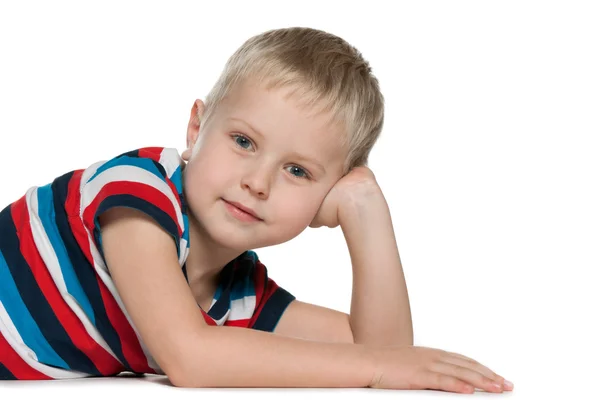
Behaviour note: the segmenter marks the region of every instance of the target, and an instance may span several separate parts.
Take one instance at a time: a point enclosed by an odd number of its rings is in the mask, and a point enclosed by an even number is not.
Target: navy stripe
[[[172,236],[176,239],[176,244],[179,245],[179,231],[177,222],[172,219],[167,212],[164,211],[155,205],[143,199],[130,194],[120,194],[116,195],[112,195],[104,199],[99,205],[97,209],[94,221],[97,229],[99,228],[99,224],[96,218],[101,214],[111,208],[121,206],[136,209],[145,213],[154,219]]]
[[[218,299],[212,307],[207,313],[212,318],[216,320],[220,320],[230,308],[230,301],[232,284],[235,278],[235,272],[240,269],[234,270],[235,260],[233,260],[220,271],[218,280],[219,284],[223,289]]]
[[[121,194],[117,195],[112,195],[104,199],[98,206],[94,220],[95,225],[94,234],[95,239],[103,259],[104,255],[102,244],[100,228],[98,218],[102,213],[113,207],[126,207],[135,209],[143,212],[151,217],[174,238],[178,258],[180,253],[180,248],[178,225],[166,212],[153,204],[145,200],[130,194]]]
[[[90,301],[95,317],[95,326],[108,345],[121,363],[129,370],[132,370],[123,353],[121,342],[118,334],[110,322],[103,302],[94,267],[88,261],[85,255],[81,249],[71,230],[66,212],[64,208],[68,191],[69,182],[74,172],[70,172],[56,179],[52,184],[52,189],[54,200],[55,221],[61,238],[65,245],[69,259],[70,259],[78,279],[86,295]]]
[[[1,362],[0,365],[0,380],[17,380],[17,379]]]
[[[65,329],[59,321],[37,283],[30,267],[20,251],[20,242],[17,235],[16,227],[12,219],[8,206],[0,214],[0,252],[2,252],[23,302],[36,322],[42,334],[60,357],[71,369],[95,375],[100,375],[99,371],[85,353],[76,347],[71,340]],[[54,365],[58,368],[63,366]]]
[[[115,159],[119,158],[124,157],[141,158],[139,156],[139,150],[137,149],[135,150],[129,151],[121,154],[116,157],[115,158]]]
[[[278,287],[267,301],[262,310],[259,316],[252,327],[252,329],[260,330],[269,332],[273,332],[288,305],[296,298],[280,286]]]

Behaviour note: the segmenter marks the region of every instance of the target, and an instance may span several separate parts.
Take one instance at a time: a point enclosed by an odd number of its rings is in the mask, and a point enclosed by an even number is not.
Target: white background
[[[598,382],[598,302],[596,271],[600,265],[599,159],[600,141],[600,10],[596,2],[566,1],[471,1],[355,2],[349,1],[253,2],[113,1],[83,2],[1,1],[0,5],[0,208],[22,196],[29,186],[47,184],[58,175],[142,146],[184,147],[190,108],[196,98],[204,99],[231,53],[249,37],[274,27],[309,26],[337,34],[358,48],[372,65],[386,99],[386,126],[369,160],[390,207],[411,302],[416,345],[440,348],[470,356],[515,383],[515,392],[497,395],[541,399],[546,394],[594,393]],[[352,281],[351,262],[341,229],[309,229],[284,245],[256,250],[274,280],[300,299],[349,313]],[[70,398],[122,395],[149,398],[235,395],[278,398],[283,395],[304,398],[309,393],[298,389],[209,389],[181,390],[143,379],[99,379],[76,382],[0,383],[0,398],[10,398],[44,390],[44,396]],[[399,395],[425,399],[457,395],[432,391],[399,392],[364,389],[312,389],[310,395],[352,396]]]

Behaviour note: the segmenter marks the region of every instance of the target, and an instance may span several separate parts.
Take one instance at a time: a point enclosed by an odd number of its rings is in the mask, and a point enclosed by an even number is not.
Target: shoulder
[[[178,245],[178,250],[186,250],[189,246],[187,217],[184,202],[181,174],[184,163],[176,149],[160,147],[145,147],[123,153],[111,159],[93,164],[82,172],[78,194],[79,201],[73,201],[73,210],[82,220],[89,233],[95,237],[100,247],[99,216],[112,208],[123,207],[140,211],[146,214],[173,236]],[[186,251],[180,251],[181,261],[185,259]],[[123,215],[122,211],[113,214],[119,217]]]
[[[180,203],[182,194],[182,181],[181,174],[183,162],[178,153],[175,149],[156,147],[147,147],[126,152],[106,161],[97,162],[83,171],[80,184],[82,207],[85,208],[94,201],[101,201],[107,196],[132,196],[157,201],[164,199],[174,203]]]
[[[248,250],[238,257],[235,268],[233,281],[235,286],[246,289],[243,290],[246,294],[251,293],[256,296],[257,304],[270,298],[274,295],[283,295],[287,296],[290,294],[277,284],[273,278],[269,276],[268,269],[259,259],[258,255],[253,250]]]
[[[173,184],[177,183],[176,188],[180,190],[181,178],[181,173],[184,163],[176,149],[159,147],[147,147],[129,151],[121,154],[109,160],[97,162],[89,167],[84,171],[82,179],[84,184],[88,184],[97,180],[100,181],[121,180],[124,178],[131,180],[137,176],[141,181],[146,174],[148,179],[153,175],[160,180],[173,182]]]

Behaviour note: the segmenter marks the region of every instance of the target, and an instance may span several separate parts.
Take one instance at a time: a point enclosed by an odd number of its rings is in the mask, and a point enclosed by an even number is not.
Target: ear
[[[186,139],[186,150],[182,154],[182,158],[187,161],[188,161],[192,153],[194,145],[198,138],[202,116],[204,115],[205,106],[202,100],[197,99],[194,103],[191,110],[190,115],[190,119],[188,125]]]

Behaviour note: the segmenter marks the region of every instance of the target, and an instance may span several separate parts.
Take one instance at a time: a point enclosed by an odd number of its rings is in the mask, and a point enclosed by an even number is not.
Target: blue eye
[[[302,174],[304,174],[304,176],[300,176],[293,174],[294,177],[301,179],[310,179],[307,173],[304,169],[297,166],[291,166],[291,168],[293,168],[297,170],[301,171]]]
[[[238,139],[242,140],[242,143],[246,142],[251,145],[252,145],[252,143],[250,139],[243,135],[239,134],[235,134],[231,136],[234,140],[237,146],[245,150],[249,150],[249,148],[244,146],[240,144],[240,140],[239,142]],[[293,168],[300,172],[300,173],[304,175],[297,175],[293,173],[292,174],[295,178],[299,179],[303,179],[310,180],[310,176],[306,170],[298,166],[292,165],[291,168]]]
[[[237,145],[245,150],[249,149],[248,148],[241,146],[237,140],[237,138],[241,138],[242,139],[250,144],[251,144],[250,140],[244,136],[243,135],[239,135],[235,134],[237,135],[232,135]]]

